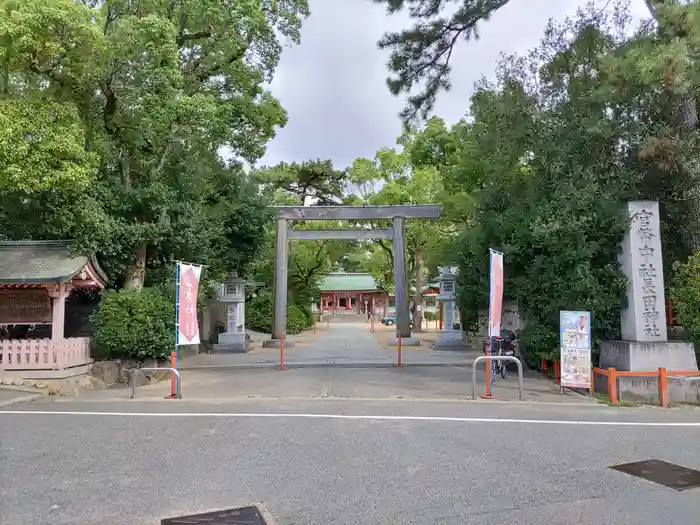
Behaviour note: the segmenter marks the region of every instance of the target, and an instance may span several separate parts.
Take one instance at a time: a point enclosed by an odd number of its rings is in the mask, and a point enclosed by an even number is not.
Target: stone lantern
[[[245,331],[245,280],[237,275],[237,272],[232,272],[227,280],[222,286],[219,301],[225,304],[226,308],[226,331],[219,334],[218,343],[214,345],[213,352],[247,352],[249,349]]]
[[[437,339],[433,345],[437,347],[463,347],[461,334],[461,330],[455,330],[453,325],[458,318],[458,312],[456,308],[456,291],[457,267],[441,267],[439,270],[439,293],[438,300],[442,303],[443,319],[443,326]]]

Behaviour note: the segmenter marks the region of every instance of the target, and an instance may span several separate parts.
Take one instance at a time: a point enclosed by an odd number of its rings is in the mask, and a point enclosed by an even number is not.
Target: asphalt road
[[[0,523],[10,525],[49,524],[159,524],[161,518],[249,503],[264,503],[280,525],[376,524],[387,525],[540,524],[615,525],[664,524],[695,525],[700,515],[700,489],[678,492],[610,470],[609,465],[656,458],[700,469],[700,410],[623,409],[600,406],[558,406],[529,403],[495,403],[308,400],[220,403],[142,400],[114,402],[46,401],[13,405],[0,409]]]

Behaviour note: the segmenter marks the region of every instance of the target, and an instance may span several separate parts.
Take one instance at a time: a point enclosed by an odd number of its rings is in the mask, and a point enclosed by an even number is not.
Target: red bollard
[[[493,398],[491,388],[491,361],[487,360],[485,363],[485,394],[481,395],[480,397],[485,399],[489,399]]]
[[[285,337],[283,335],[280,340],[280,370],[285,370],[284,359],[284,341]]]
[[[398,334],[397,342],[398,350],[398,359],[397,366],[400,367],[402,366],[402,341],[401,336],[402,335]]]

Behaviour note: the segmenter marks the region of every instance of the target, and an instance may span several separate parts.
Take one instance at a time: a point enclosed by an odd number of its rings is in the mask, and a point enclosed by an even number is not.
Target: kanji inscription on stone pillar
[[[633,201],[626,204],[630,220],[630,227],[622,244],[623,250],[619,258],[624,272],[628,279],[628,288],[627,292],[628,306],[622,313],[622,339],[632,341],[667,341],[662,253],[660,235],[659,204],[654,201]]]

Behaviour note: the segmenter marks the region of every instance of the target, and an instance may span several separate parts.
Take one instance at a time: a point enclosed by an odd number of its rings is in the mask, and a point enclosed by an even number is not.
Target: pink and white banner
[[[503,254],[490,249],[490,271],[489,304],[489,328],[488,333],[489,337],[500,337],[503,296]]]
[[[177,338],[176,345],[186,345],[199,344],[200,342],[197,314],[197,299],[199,282],[202,266],[178,262],[177,303]]]

